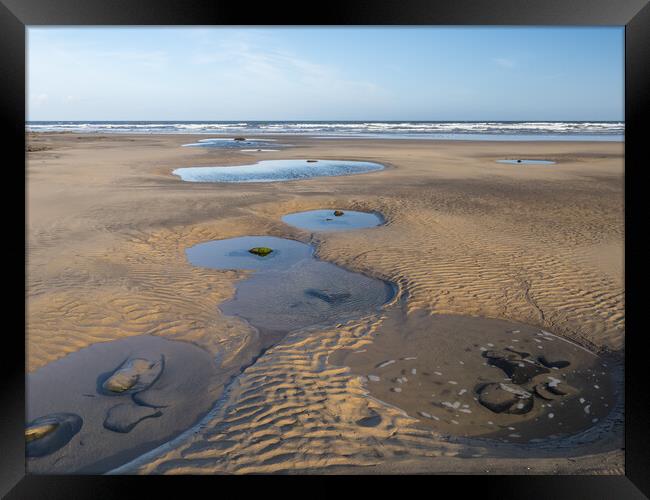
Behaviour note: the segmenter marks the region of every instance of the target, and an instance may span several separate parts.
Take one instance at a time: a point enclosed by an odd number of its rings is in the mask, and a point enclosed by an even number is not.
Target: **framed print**
[[[130,495],[136,481],[157,487],[171,475],[185,492],[187,481],[204,482],[255,476],[322,476],[331,481],[370,475],[386,482],[413,475],[420,481],[468,481],[494,498],[644,498],[648,493],[647,387],[644,383],[640,213],[644,173],[641,131],[647,106],[650,7],[644,1],[496,2],[332,3],[318,15],[269,5],[254,9],[218,2],[1,1],[4,127],[10,157],[4,169],[24,185],[24,272],[11,265],[26,294],[8,309],[26,335],[7,335],[2,438],[2,491],[9,498],[92,498]],[[7,215],[16,211],[18,200],[5,197]]]

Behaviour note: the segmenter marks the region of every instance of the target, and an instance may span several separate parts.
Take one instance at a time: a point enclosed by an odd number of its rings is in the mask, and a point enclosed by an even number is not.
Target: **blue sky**
[[[209,27],[165,28],[29,28],[27,38],[28,120],[624,120],[624,29],[620,27],[569,28],[445,27],[379,28],[227,28]]]

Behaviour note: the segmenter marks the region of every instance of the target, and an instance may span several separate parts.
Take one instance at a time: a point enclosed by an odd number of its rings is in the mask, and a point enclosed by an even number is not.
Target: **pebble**
[[[402,389],[398,387],[393,387],[395,388],[391,388],[391,391],[398,393],[399,393],[403,390]]]
[[[395,360],[390,360],[386,361],[377,365],[377,368],[382,368],[392,364],[395,363]]]
[[[375,375],[368,375],[368,379],[371,381],[376,382],[380,381],[380,377]]]
[[[549,417],[550,419],[554,418],[554,414],[553,413],[549,413],[548,415],[548,419]]]

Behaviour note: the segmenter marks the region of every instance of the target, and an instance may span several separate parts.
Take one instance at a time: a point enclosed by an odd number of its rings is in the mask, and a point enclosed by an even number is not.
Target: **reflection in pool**
[[[497,160],[498,163],[513,164],[555,164],[555,161],[547,160],[520,159],[505,159],[501,160]]]
[[[314,210],[289,214],[281,218],[287,224],[303,229],[313,231],[336,231],[374,227],[381,225],[385,221],[380,214],[346,210],[344,211],[330,209],[326,210]],[[342,215],[334,215],[342,212]]]
[[[173,170],[172,174],[179,176],[183,181],[192,182],[272,182],[305,179],[315,177],[352,175],[381,170],[385,167],[379,163],[360,161],[332,160],[307,160],[301,159],[285,160],[263,160],[254,164],[234,166],[186,167]]]
[[[384,281],[348,271],[334,264],[315,259],[312,246],[297,241],[267,236],[252,236],[202,243],[186,250],[188,259],[193,265],[217,269],[252,269],[257,271],[251,277],[237,284],[237,291],[234,298],[220,305],[224,314],[240,316],[264,331],[286,332],[313,325],[339,323],[349,318],[376,311],[394,296],[395,291],[392,285]],[[254,247],[267,247],[273,249],[272,253],[264,257],[249,254],[248,250]]]

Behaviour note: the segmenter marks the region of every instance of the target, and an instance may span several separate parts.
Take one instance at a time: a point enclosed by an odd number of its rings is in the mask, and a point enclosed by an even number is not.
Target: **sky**
[[[624,117],[624,27],[513,28],[503,27],[313,28],[207,27],[29,27],[27,34],[27,117],[28,121],[63,120],[373,120],[475,120],[622,121]]]

